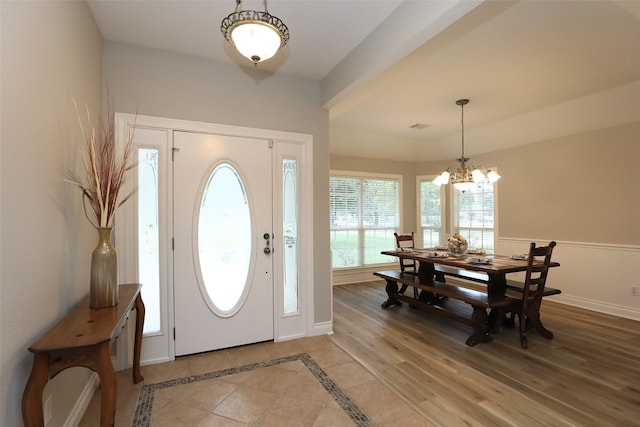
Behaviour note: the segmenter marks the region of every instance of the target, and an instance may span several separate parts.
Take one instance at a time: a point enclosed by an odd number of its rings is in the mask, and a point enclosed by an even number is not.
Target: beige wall
[[[315,304],[314,313],[316,323],[329,322],[331,318],[331,305],[328,208],[328,113],[321,108],[319,82],[279,74],[273,75],[254,69],[245,69],[209,60],[106,42],[104,49],[104,75],[112,95],[116,101],[116,111],[120,112],[212,123],[312,134],[314,147],[314,246],[315,250],[314,293]]]
[[[101,84],[102,40],[88,7],[84,2],[20,1],[16,2],[1,1],[0,6],[1,62],[0,205],[0,426],[22,426],[21,397],[34,357],[26,350],[39,336],[67,313],[88,291],[90,254],[97,241],[95,233],[82,214],[79,192],[62,181],[66,168],[79,168],[78,149],[82,141],[72,97],[83,107],[87,105],[95,118],[101,112]],[[53,393],[54,415],[51,426],[61,425],[75,402],[90,373],[86,368],[75,368],[59,374],[45,389],[45,396]]]
[[[499,235],[503,238],[531,238],[624,245],[640,245],[640,174],[634,164],[640,153],[640,122],[579,134],[472,157],[472,163],[489,167],[496,166],[503,177],[499,182]],[[434,173],[446,165],[441,162],[436,167],[428,162],[415,165],[419,174]]]
[[[524,146],[513,150],[498,152],[491,156],[505,178],[500,181],[500,236],[505,237],[530,236],[541,238],[580,242],[606,243],[625,245],[640,245],[640,175],[636,161],[640,155],[640,121],[631,124]]]

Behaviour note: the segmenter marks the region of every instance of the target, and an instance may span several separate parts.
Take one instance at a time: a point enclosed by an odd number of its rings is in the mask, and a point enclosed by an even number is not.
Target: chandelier
[[[439,176],[434,179],[433,183],[437,185],[443,185],[452,182],[455,188],[463,192],[470,189],[475,185],[481,183],[487,177],[492,184],[501,177],[496,171],[488,170],[486,175],[479,169],[472,165],[467,163],[470,159],[464,156],[464,106],[469,103],[469,99],[461,99],[456,101],[456,105],[461,106],[461,120],[462,134],[461,132],[462,150],[461,157],[455,160],[461,164],[455,169],[448,169],[442,172]]]
[[[220,29],[225,39],[235,46],[239,53],[250,60],[255,64],[267,60],[274,56],[280,48],[285,46],[289,39],[289,32],[287,26],[278,18],[270,14],[267,9],[267,1],[264,0],[264,11],[241,10],[243,0],[236,0],[236,7],[235,11],[222,20]]]

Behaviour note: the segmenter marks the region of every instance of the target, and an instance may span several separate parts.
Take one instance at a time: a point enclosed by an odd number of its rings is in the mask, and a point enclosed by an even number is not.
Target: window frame
[[[441,186],[440,198],[441,202],[441,215],[440,244],[445,245],[449,236],[459,231],[457,206],[455,188],[452,184],[446,184],[447,189]],[[416,245],[424,247],[423,235],[424,231],[422,225],[422,204],[421,183],[435,178],[435,175],[418,175],[416,178],[416,198],[417,202],[416,211],[416,221],[418,232],[417,234]],[[498,197],[498,188],[497,181],[492,184],[493,210],[493,239],[492,248],[482,248],[490,253],[494,253],[499,234],[499,225],[498,208],[499,204]],[[496,166],[489,169],[497,171]],[[462,234],[467,237],[465,232],[463,230]],[[481,231],[488,228],[482,227]],[[471,228],[467,227],[462,230]]]
[[[497,243],[498,233],[498,225],[499,223],[497,206],[499,206],[498,201],[498,189],[497,182],[489,183],[487,178],[485,178],[485,185],[490,183],[492,190],[492,200],[493,228],[481,227],[459,227],[459,221],[457,197],[456,191],[458,191],[452,184],[448,184],[449,188],[449,201],[448,205],[449,211],[449,235],[459,232],[469,240],[469,248],[477,248],[477,245],[472,245],[470,236],[468,236],[469,233],[464,230],[479,230],[484,233],[484,230],[492,230],[493,236],[492,248],[490,248],[485,245],[481,245],[484,250],[489,254],[495,253],[495,248]],[[489,169],[497,171],[497,167],[492,167]],[[486,212],[484,208],[482,212]]]
[[[416,241],[416,246],[423,247],[425,246],[424,241],[424,228],[422,222],[422,197],[421,184],[424,182],[431,182],[435,179],[437,175],[418,175],[416,178],[416,198],[417,202],[416,211],[416,223],[419,230]],[[443,245],[447,235],[446,230],[446,222],[448,206],[447,207],[446,192],[441,185],[440,188],[440,228],[437,230],[440,237],[439,245]],[[436,230],[435,226],[428,229]]]
[[[346,178],[363,180],[370,179],[391,180],[397,182],[398,186],[397,215],[397,226],[392,230],[395,232],[401,231],[403,224],[403,176],[399,174],[376,173],[356,171],[336,170],[331,169],[330,172],[330,180],[333,178]],[[396,261],[392,257],[388,257],[389,261],[378,262],[369,264],[365,263],[364,246],[364,235],[366,230],[374,230],[377,228],[366,228],[362,227],[362,207],[360,207],[360,212],[359,223],[357,229],[353,228],[339,230],[356,230],[360,239],[359,241],[363,243],[358,245],[357,261],[356,265],[341,266],[335,267],[333,260],[333,253],[331,256],[331,265],[333,270],[339,270],[358,269],[392,264]],[[330,220],[330,247],[333,248],[331,241],[333,236],[333,232],[338,229],[333,228]],[[395,241],[391,241],[388,249],[395,248]],[[383,227],[378,229],[387,229]]]

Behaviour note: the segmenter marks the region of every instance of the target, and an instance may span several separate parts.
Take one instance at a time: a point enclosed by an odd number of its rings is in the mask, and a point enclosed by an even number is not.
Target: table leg
[[[500,307],[496,308],[492,308],[490,312],[488,321],[489,323],[489,330],[493,333],[498,332],[501,326],[512,327],[514,325],[506,316],[507,312],[505,307]],[[488,295],[504,295],[506,288],[506,278],[505,274],[489,274],[488,276],[487,291]]]
[[[479,343],[492,341],[492,337],[488,334],[488,317],[485,307],[473,306],[473,310],[472,319],[474,330],[473,334],[467,339],[466,344],[470,346],[473,346]]]
[[[490,310],[488,321],[489,323],[489,329],[490,333],[495,333],[499,332],[500,328],[503,326],[510,328],[514,327],[514,323],[506,316],[508,312],[508,306],[503,306],[501,307],[497,307]]]
[[[99,376],[101,384],[101,418],[100,427],[113,427],[115,423],[116,403],[117,391],[115,369],[114,371],[110,356],[110,343],[106,342],[99,345],[96,349],[96,371]]]
[[[435,274],[435,265],[431,262],[421,260],[419,263],[419,278],[422,283],[433,283],[434,278]]]
[[[135,340],[134,344],[133,375],[133,383],[136,384],[144,380],[140,370],[140,361],[142,338],[145,313],[145,308],[140,293],[139,293],[135,301],[136,315],[136,319]]]
[[[44,420],[42,404],[42,395],[49,378],[48,359],[48,355],[37,353],[34,356],[34,361],[31,372],[25,387],[22,402],[22,414],[25,427],[44,427]]]
[[[506,278],[505,274],[488,274],[487,291],[488,295],[497,294],[504,295],[506,288]]]
[[[420,260],[419,265],[419,275],[421,283],[425,283],[434,284],[434,277],[438,280],[438,276],[442,276],[443,278],[442,282],[444,282],[444,275],[435,272],[435,266],[432,262]],[[421,291],[420,290],[418,299],[423,302],[425,302],[434,305],[438,305],[443,303],[447,298],[436,294],[436,293]]]
[[[445,298],[432,292],[428,292],[423,290],[419,292],[418,300],[425,303],[433,305],[437,305],[442,304]]]

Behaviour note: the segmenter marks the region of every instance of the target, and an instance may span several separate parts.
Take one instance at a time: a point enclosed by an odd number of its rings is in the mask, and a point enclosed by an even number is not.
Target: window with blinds
[[[494,201],[495,191],[494,184],[490,183],[487,178],[481,183],[476,185],[472,188],[463,192],[455,189],[451,185],[452,197],[452,233],[458,233],[466,237],[469,243],[469,248],[482,248],[488,253],[494,253],[495,245],[494,237],[495,231],[495,224]]]
[[[443,234],[443,198],[444,194],[441,190],[443,187],[437,185],[432,182],[435,176],[419,176],[418,181],[420,211],[421,243],[423,247],[434,247],[440,245]]]
[[[346,173],[332,172],[330,179],[330,238],[333,268],[353,267],[394,262],[392,257],[381,255],[381,251],[395,248],[394,234],[400,227],[400,204],[401,176],[359,176]]]

